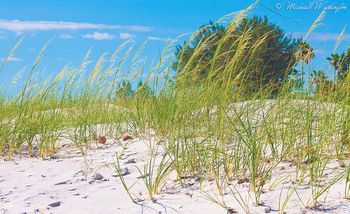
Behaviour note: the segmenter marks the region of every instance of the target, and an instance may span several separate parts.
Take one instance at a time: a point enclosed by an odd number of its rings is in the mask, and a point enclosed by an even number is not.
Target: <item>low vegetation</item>
[[[21,90],[14,96],[0,98],[0,154],[8,158],[24,151],[30,156],[49,156],[57,152],[57,142],[63,138],[68,138],[78,147],[85,147],[96,140],[101,132],[109,138],[119,138],[126,131],[147,139],[155,139],[156,143],[150,145],[151,154],[148,165],[139,169],[150,197],[162,193],[162,183],[174,172],[180,185],[186,186],[186,177],[195,177],[200,184],[209,180],[215,182],[219,195],[230,194],[247,210],[244,200],[238,195],[232,182],[248,181],[257,206],[261,203],[260,197],[267,185],[276,182],[271,180],[272,174],[281,164],[288,163],[294,168],[287,176],[295,186],[290,188],[286,198],[280,198],[280,210],[282,214],[288,200],[288,195],[296,194],[298,186],[308,183],[312,190],[309,203],[304,206],[316,207],[327,196],[327,192],[336,182],[345,181],[344,198],[350,197],[349,185],[350,169],[349,161],[350,147],[350,93],[349,52],[340,55],[342,60],[330,59],[336,74],[333,80],[326,77],[323,71],[315,72],[309,71],[305,82],[302,74],[295,71],[299,64],[306,65],[312,58],[312,48],[301,44],[301,40],[295,40],[276,75],[274,66],[278,61],[278,55],[268,65],[263,55],[269,53],[269,42],[273,43],[276,31],[272,28],[258,33],[252,22],[268,23],[266,19],[247,19],[250,8],[234,15],[229,15],[225,19],[231,18],[229,23],[218,27],[220,23],[215,23],[202,27],[179,49],[175,57],[171,51],[176,43],[169,43],[165,48],[161,59],[145,72],[146,61],[142,54],[143,44],[136,50],[132,42],[127,42],[119,47],[111,56],[102,55],[93,67],[90,63],[89,52],[78,67],[65,66],[54,78],[39,82],[36,71],[46,45],[31,68]],[[129,195],[134,200],[120,167],[118,160],[115,166]],[[206,33],[213,28],[220,28],[220,38]],[[322,18],[323,14],[315,22],[312,28],[318,25]],[[331,171],[328,166],[333,164],[339,167]],[[5,63],[0,72],[7,72]],[[136,88],[132,86],[132,82],[139,82]],[[225,203],[216,201],[226,208]],[[160,158],[153,155],[160,152]],[[329,176],[326,183],[323,178]]]

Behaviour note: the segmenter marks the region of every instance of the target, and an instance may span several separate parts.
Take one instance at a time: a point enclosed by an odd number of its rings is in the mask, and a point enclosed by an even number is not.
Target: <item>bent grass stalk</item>
[[[233,17],[221,39],[217,41],[212,37],[200,40],[181,72],[172,69],[172,57],[170,49],[176,42],[172,42],[162,51],[162,57],[150,67],[146,79],[144,76],[147,63],[141,53],[146,43],[136,49],[132,42],[123,43],[110,57],[104,53],[93,66],[89,50],[78,67],[68,65],[63,67],[53,79],[39,81],[38,77],[39,63],[47,46],[46,44],[30,69],[23,69],[26,79],[22,83],[16,74],[16,82],[23,87],[16,95],[8,97],[0,97],[0,154],[9,158],[24,150],[31,156],[45,157],[57,152],[57,141],[64,136],[83,152],[103,133],[117,139],[122,133],[131,132],[140,135],[151,133],[162,141],[159,145],[150,147],[149,162],[139,170],[150,199],[159,194],[170,173],[174,172],[180,185],[186,187],[187,177],[196,178],[202,189],[206,181],[214,181],[220,198],[226,193],[227,188],[244,210],[249,211],[249,205],[230,183],[235,180],[241,182],[248,182],[256,205],[260,205],[262,192],[280,165],[290,165],[290,176],[294,184],[288,191],[286,198],[280,198],[279,212],[283,213],[292,197],[299,197],[296,187],[310,181],[311,193],[310,202],[314,207],[330,189],[345,179],[345,197],[349,197],[349,171],[350,95],[350,77],[338,82],[326,95],[310,93],[296,94],[291,80],[284,82],[279,93],[275,95],[274,86],[260,87],[254,94],[247,93],[247,88],[251,87],[247,76],[254,75],[248,68],[256,59],[257,55],[264,47],[268,34],[262,35],[253,41],[250,28],[245,28],[232,46],[237,50],[233,56],[223,50],[223,46],[230,38],[230,32],[234,32],[242,19],[248,15],[249,8]],[[115,169],[129,197],[134,201],[131,190],[122,174],[122,169],[117,154]],[[217,42],[213,60],[205,61],[200,54],[211,42]],[[329,172],[328,165],[332,164],[336,159],[346,170]],[[319,25],[324,15],[322,14],[316,21],[308,34]],[[20,40],[6,58],[11,57],[22,41]],[[277,187],[284,179],[272,181],[271,187]],[[203,68],[208,68],[208,75],[203,78],[200,74]],[[137,90],[130,82],[141,81]],[[334,176],[322,181],[325,176],[333,172]],[[201,84],[192,84],[192,80],[201,80]],[[199,36],[203,28],[190,37]],[[184,53],[181,53],[179,62],[183,61]],[[226,206],[220,199],[219,204]],[[5,67],[3,62],[0,71]]]

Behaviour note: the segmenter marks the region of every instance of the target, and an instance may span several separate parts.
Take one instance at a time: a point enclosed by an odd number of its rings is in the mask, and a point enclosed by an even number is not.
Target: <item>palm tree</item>
[[[304,82],[304,65],[307,64],[315,57],[314,50],[310,45],[304,41],[301,41],[299,45],[299,49],[296,53],[295,55],[297,60],[302,62],[302,70],[301,75],[302,75],[301,79],[302,85]],[[310,85],[309,81],[311,77],[309,70],[308,71],[308,90]]]
[[[339,80],[341,80],[345,78],[347,73],[349,72],[350,64],[350,48],[345,52],[343,52],[340,56],[339,62],[338,65],[338,71],[337,76]]]
[[[338,71],[341,59],[342,58],[338,55],[340,54],[335,53],[337,54],[331,54],[331,57],[328,57],[327,59],[334,68],[334,81],[336,82],[338,78]]]
[[[323,94],[324,92],[325,87],[329,86],[329,82],[328,78],[325,73],[324,71],[320,70],[313,70],[312,74],[311,75],[312,79],[312,83],[316,85],[315,92],[317,94]]]
[[[327,78],[327,77],[324,71],[320,70],[313,70],[312,74],[311,75],[313,79],[313,83],[315,83],[316,84],[326,80]]]

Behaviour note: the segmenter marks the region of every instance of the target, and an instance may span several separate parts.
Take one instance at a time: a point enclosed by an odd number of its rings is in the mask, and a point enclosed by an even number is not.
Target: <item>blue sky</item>
[[[75,65],[79,63],[89,48],[93,48],[93,58],[95,59],[105,52],[111,53],[128,38],[140,43],[148,39],[149,41],[144,53],[151,58],[158,56],[166,41],[185,33],[191,33],[210,20],[215,20],[229,13],[243,9],[256,1],[226,0],[115,0],[49,0],[13,0],[1,2],[0,13],[0,59],[4,58],[21,36],[25,34],[25,40],[8,64],[4,67],[6,74],[0,75],[3,81],[25,66],[31,65],[43,45],[49,40],[51,41],[41,65],[48,76],[59,71],[63,66],[69,63]],[[329,66],[325,58],[332,53],[337,37],[350,19],[350,5],[347,0],[318,1],[306,0],[270,0],[260,2],[252,13],[260,16],[267,15],[271,21],[281,26],[286,32],[298,36],[305,33],[325,7],[329,9],[326,14],[324,25],[317,29],[310,37],[308,41],[316,50],[317,56],[310,67],[316,69]],[[350,37],[349,30],[346,30],[339,51],[345,50],[350,45]]]

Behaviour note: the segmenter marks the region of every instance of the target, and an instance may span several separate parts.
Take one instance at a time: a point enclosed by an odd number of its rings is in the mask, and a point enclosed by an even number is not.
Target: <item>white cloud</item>
[[[120,33],[119,37],[121,38],[119,39],[126,40],[136,37],[135,36],[134,34],[126,33]]]
[[[320,41],[336,41],[338,38],[340,34],[341,33],[326,33],[312,32],[308,37],[309,40]],[[304,32],[294,32],[293,35],[297,37],[305,37],[306,33]],[[344,34],[342,38],[342,40],[349,40],[350,38],[350,34]]]
[[[73,22],[51,21],[32,21],[10,20],[0,20],[0,30],[5,30],[12,31],[17,33],[27,31],[38,31],[61,30],[86,30],[90,29],[101,30],[105,30],[124,29],[132,31],[145,32],[151,31],[151,28],[146,26],[140,26],[136,25],[126,26],[117,25],[97,24],[91,23]]]
[[[170,38],[166,38],[151,36],[150,36],[146,39],[153,41],[159,41],[168,42],[174,40]]]
[[[9,61],[15,62],[20,61],[20,59],[16,57],[11,57],[6,60],[8,61],[11,62]],[[5,61],[6,58],[2,58],[2,60],[0,57],[0,61],[3,61],[1,62]]]
[[[128,28],[124,28],[132,31],[141,32],[148,32],[152,30],[152,29],[151,27],[136,25],[132,25],[130,26],[126,27]]]
[[[102,40],[111,40],[116,36],[106,33],[94,32],[94,33],[82,35],[83,38],[87,39]]]
[[[16,57],[11,57],[7,60],[10,61],[20,61],[20,59]]]
[[[64,39],[73,39],[74,37],[72,35],[68,34],[61,34],[59,38]]]
[[[336,41],[338,38],[340,34],[332,33],[311,33],[310,36],[310,40],[326,41],[330,41],[331,40]],[[344,34],[342,38],[342,40],[346,40],[350,39],[350,34]]]

